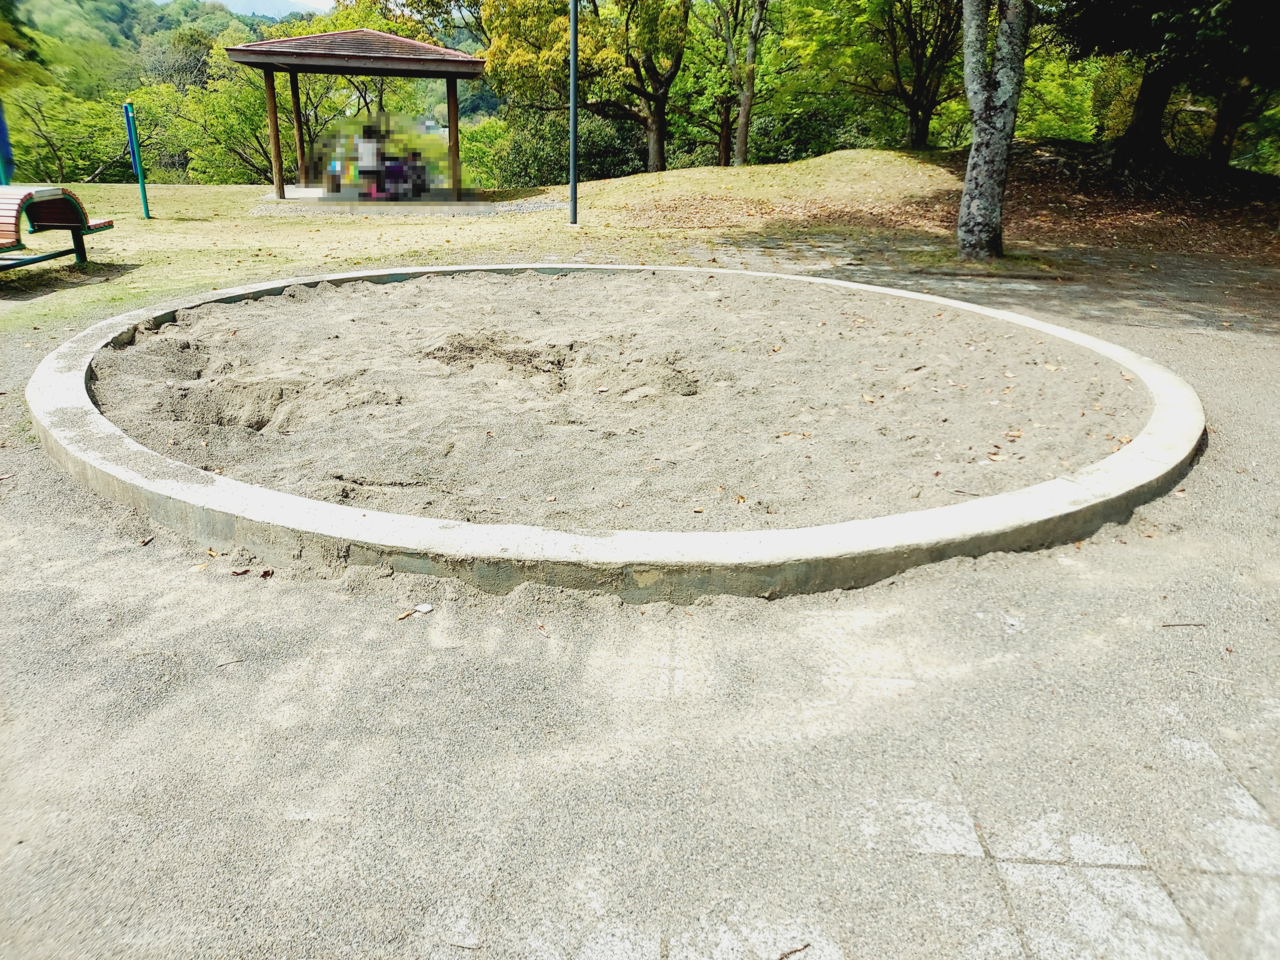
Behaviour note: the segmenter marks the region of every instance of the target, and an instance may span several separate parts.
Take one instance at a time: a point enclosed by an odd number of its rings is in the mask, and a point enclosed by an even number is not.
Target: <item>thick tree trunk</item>
[[[1002,208],[1011,146],[1024,73],[1025,59],[1032,15],[1029,0],[996,0],[997,18],[994,47],[988,67],[987,41],[990,0],[964,0],[964,70],[966,94],[972,114],[973,140],[967,167],[957,226],[960,257],[967,259],[987,259],[1003,255]]]
[[[733,125],[732,122],[732,106],[730,101],[726,99],[720,102],[718,142],[718,166],[723,167],[729,166],[731,161]]]
[[[958,227],[960,253],[964,259],[987,259],[1003,256],[1002,213],[1011,138],[999,120],[988,122],[975,116],[971,148],[967,166]]]
[[[908,111],[908,144],[911,149],[926,149],[928,145],[929,134],[932,116],[932,111],[911,107]]]
[[[1171,152],[1164,138],[1164,116],[1178,79],[1176,69],[1170,66],[1154,67],[1148,64],[1139,87],[1130,124],[1117,143],[1117,154],[1125,163],[1135,160],[1139,162]]]
[[[1220,96],[1209,148],[1211,162],[1217,165],[1226,166],[1230,163],[1236,137],[1244,119],[1252,98],[1252,88],[1245,84],[1229,84]]]
[[[666,95],[652,98],[646,105],[647,121],[645,125],[648,145],[648,172],[662,172],[666,170],[665,146],[668,127]]]

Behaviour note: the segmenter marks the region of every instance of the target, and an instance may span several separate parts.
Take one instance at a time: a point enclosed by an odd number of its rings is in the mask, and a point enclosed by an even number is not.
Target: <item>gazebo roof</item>
[[[457,51],[368,29],[362,28],[321,34],[265,40],[227,48],[228,57],[234,62],[259,69],[301,73],[422,78],[448,78],[473,79],[482,75],[485,61]]]

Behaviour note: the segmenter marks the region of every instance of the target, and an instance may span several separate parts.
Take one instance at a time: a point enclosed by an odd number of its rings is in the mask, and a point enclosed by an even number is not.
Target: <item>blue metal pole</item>
[[[150,219],[143,165],[138,139],[132,102],[125,102],[124,111],[128,140],[133,168],[138,181],[143,211],[144,219]]]
[[[577,224],[577,83],[578,67],[578,0],[569,0],[570,18],[570,62],[569,95],[569,200],[570,209],[569,224]]]
[[[9,186],[14,170],[14,162],[2,102],[0,102],[0,185]]]

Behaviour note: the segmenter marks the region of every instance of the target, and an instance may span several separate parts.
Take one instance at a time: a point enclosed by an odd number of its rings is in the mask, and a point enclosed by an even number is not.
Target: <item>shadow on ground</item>
[[[17,268],[0,275],[0,302],[32,300],[59,291],[86,285],[107,282],[121,278],[136,270],[141,265],[122,263],[88,263],[82,265],[72,262],[60,264],[36,265],[31,267]]]

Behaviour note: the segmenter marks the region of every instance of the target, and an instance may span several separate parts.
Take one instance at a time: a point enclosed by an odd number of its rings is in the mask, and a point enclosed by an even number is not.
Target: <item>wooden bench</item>
[[[71,192],[59,187],[0,186],[0,271],[74,254],[78,263],[87,263],[87,255],[83,237],[113,228],[112,220],[89,220],[80,200]],[[35,255],[10,255],[26,249],[20,237],[21,217],[25,214],[28,220],[30,234],[52,230],[67,230],[72,235],[72,248],[51,253]]]

